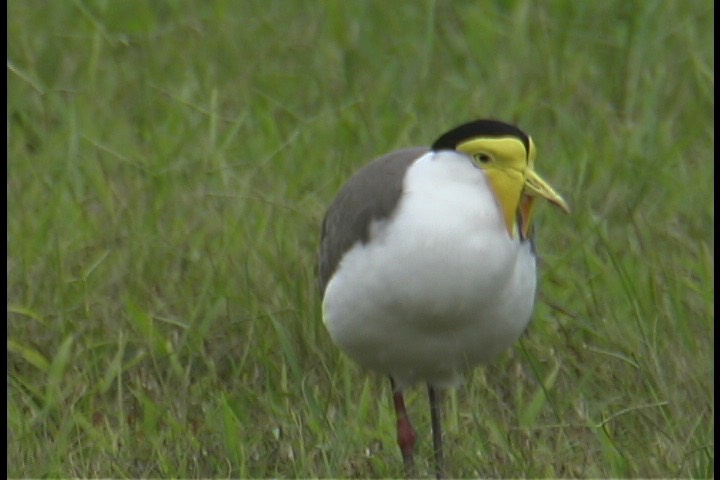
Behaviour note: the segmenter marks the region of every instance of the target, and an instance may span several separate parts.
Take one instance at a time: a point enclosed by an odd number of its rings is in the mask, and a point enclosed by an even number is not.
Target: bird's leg
[[[416,433],[411,423],[407,414],[402,391],[396,390],[394,381],[391,376],[390,380],[393,392],[393,400],[397,422],[397,440],[403,459],[407,477],[410,478],[414,477],[414,461],[413,456],[416,439]]]
[[[441,414],[441,403],[440,392],[430,385],[428,385],[428,394],[431,412],[431,417],[434,453],[436,469],[436,478],[440,479],[444,477],[444,465],[442,443]]]

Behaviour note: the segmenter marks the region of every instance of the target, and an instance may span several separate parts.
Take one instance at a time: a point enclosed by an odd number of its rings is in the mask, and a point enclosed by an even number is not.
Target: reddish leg
[[[397,422],[397,440],[403,459],[407,477],[413,478],[414,463],[413,456],[416,439],[416,433],[411,423],[407,414],[403,396],[401,391],[395,389],[394,379],[390,378],[393,394],[393,400]]]

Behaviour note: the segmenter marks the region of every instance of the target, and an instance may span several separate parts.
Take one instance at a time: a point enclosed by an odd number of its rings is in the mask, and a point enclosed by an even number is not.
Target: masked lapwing
[[[428,387],[437,477],[444,475],[439,390],[460,385],[465,372],[496,357],[518,339],[529,323],[536,291],[536,262],[531,225],[536,199],[544,199],[568,213],[570,208],[559,194],[534,171],[536,151],[532,138],[515,126],[495,120],[476,120],[459,126],[440,136],[430,147],[407,148],[384,155],[357,171],[343,186],[327,210],[322,225],[319,271],[323,320],[334,343],[357,364],[390,377],[397,422],[397,440],[408,474],[412,475],[416,434],[406,413],[403,390],[421,381]]]

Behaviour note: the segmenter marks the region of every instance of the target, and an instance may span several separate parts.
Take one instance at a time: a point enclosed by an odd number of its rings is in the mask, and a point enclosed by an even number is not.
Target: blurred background
[[[473,118],[494,118],[515,123],[534,137],[539,150],[537,169],[572,205],[571,217],[541,207],[536,219],[540,265],[539,292],[533,322],[515,349],[469,377],[467,386],[446,396],[448,474],[453,477],[712,477],[714,456],[714,113],[714,4],[708,0],[651,2],[402,0],[84,1],[9,1],[8,6],[8,278],[8,477],[401,477],[387,380],[360,370],[331,344],[322,324],[314,273],[322,215],[341,184],[361,165],[390,149],[429,144],[447,129]],[[419,432],[419,474],[432,475],[432,454],[424,392],[419,388],[407,398]]]

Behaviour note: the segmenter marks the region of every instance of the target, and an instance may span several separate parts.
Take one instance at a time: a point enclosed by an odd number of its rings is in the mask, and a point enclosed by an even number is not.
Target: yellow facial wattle
[[[520,138],[510,136],[508,137],[481,137],[472,139],[459,144],[456,149],[477,159],[478,166],[484,170],[489,183],[498,202],[510,237],[514,239],[518,230],[524,238],[529,234],[535,198],[540,197],[544,198],[554,205],[569,213],[569,207],[562,197],[533,170],[536,151],[533,141],[529,138],[528,149]],[[521,223],[517,225],[518,215]]]

